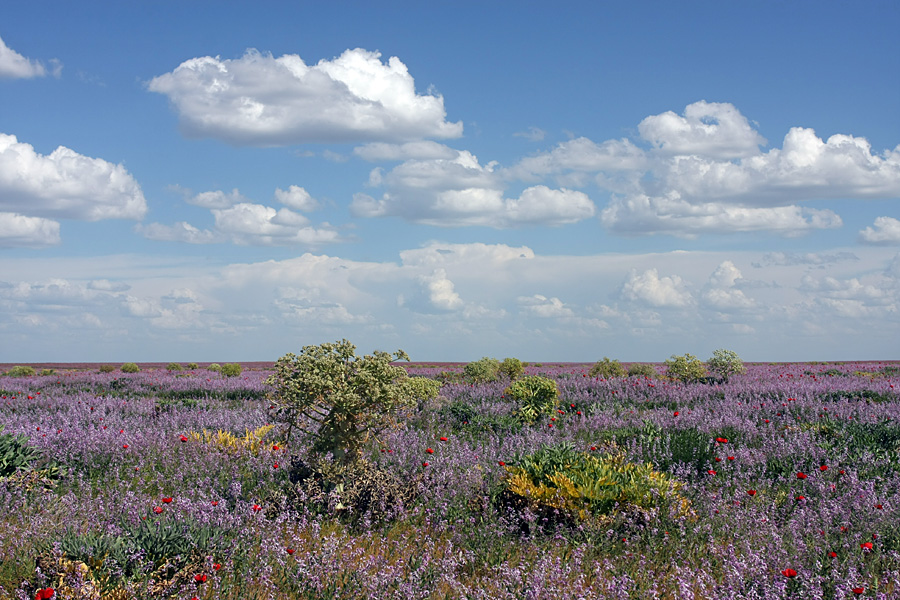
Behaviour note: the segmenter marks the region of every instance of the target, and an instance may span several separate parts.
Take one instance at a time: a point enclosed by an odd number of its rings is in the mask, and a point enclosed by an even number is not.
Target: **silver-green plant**
[[[398,417],[402,409],[413,407],[424,396],[436,397],[440,383],[422,378],[411,378],[403,367],[390,364],[395,360],[410,360],[402,349],[392,354],[380,351],[360,357],[355,354],[356,347],[346,339],[339,342],[304,347],[299,355],[289,353],[277,360],[274,373],[265,381],[275,389],[271,396],[273,418],[287,425],[287,440],[297,429],[314,452],[329,453],[338,461],[352,463],[361,458],[363,446],[385,428],[399,425]]]
[[[710,372],[721,379],[726,381],[733,375],[746,373],[746,369],[741,359],[734,351],[723,349],[718,349],[713,352],[712,356],[707,362],[707,367]]]

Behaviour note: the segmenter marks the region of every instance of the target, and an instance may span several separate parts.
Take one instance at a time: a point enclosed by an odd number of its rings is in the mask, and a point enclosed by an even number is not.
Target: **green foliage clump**
[[[111,373],[115,371],[116,370],[114,366],[110,364],[103,364],[98,369],[100,373]]]
[[[713,352],[712,356],[707,362],[707,367],[710,372],[717,377],[726,381],[733,375],[746,373],[746,369],[742,361],[734,351],[722,349],[718,349]]]
[[[187,364],[187,369],[190,370],[194,370],[198,369],[198,363],[194,362],[191,362]]]
[[[678,494],[680,483],[663,473],[654,470],[650,464],[638,464],[627,461],[621,452],[597,454],[576,450],[571,443],[564,442],[553,446],[547,446],[530,455],[515,458],[512,465],[506,468],[505,486],[508,493],[530,507],[547,514],[558,511],[573,521],[582,522],[609,515],[615,511],[627,511],[631,509],[648,510],[673,503],[683,516],[690,514],[690,502]]]
[[[39,450],[28,445],[27,438],[23,435],[2,434],[4,426],[0,423],[0,480],[11,478],[18,478],[18,482],[28,487],[37,484],[48,486],[50,479],[55,479],[64,474],[67,470],[55,461],[45,459]]]
[[[665,361],[667,377],[686,383],[694,382],[702,380],[706,375],[706,369],[703,363],[697,357],[690,354],[679,356],[673,355],[669,360]]]
[[[170,362],[166,367],[167,370],[171,372],[182,371],[183,369],[182,365],[179,365],[181,364],[174,362]]]
[[[40,375],[43,376],[50,376],[55,374],[56,373],[54,369],[47,368],[40,370]]]
[[[35,369],[30,366],[13,366],[6,374],[7,376],[12,377],[22,377],[31,376],[35,375]]]
[[[221,372],[222,368],[221,364],[216,363],[212,363],[207,366],[207,370],[209,371],[216,372]]]
[[[625,369],[618,360],[611,360],[605,356],[602,361],[599,361],[593,365],[589,372],[590,377],[599,377],[605,379],[617,378],[626,376],[626,371]]]
[[[273,418],[287,425],[287,438],[289,442],[294,429],[299,430],[314,452],[329,453],[341,462],[354,462],[361,457],[363,445],[385,428],[398,425],[397,416],[400,409],[413,407],[423,394],[436,394],[436,390],[411,379],[405,369],[391,364],[393,360],[410,359],[402,349],[393,354],[380,351],[360,357],[355,354],[356,347],[346,339],[339,342],[304,347],[299,355],[289,353],[277,360],[274,373],[265,382],[273,386],[272,403]]]
[[[545,377],[536,375],[524,377],[514,382],[504,390],[504,395],[517,402],[516,416],[525,423],[531,424],[544,415],[552,414],[557,408],[559,400],[559,390],[555,380]]]
[[[227,363],[223,365],[222,364],[220,372],[223,376],[230,377],[234,377],[239,376],[242,372],[242,368],[240,364],[236,363]]]
[[[505,358],[500,364],[499,371],[509,379],[514,380],[524,374],[524,366],[520,360],[516,358]]]
[[[141,371],[139,367],[136,363],[130,362],[128,363],[124,363],[120,368],[121,372],[126,373],[137,373]]]
[[[464,368],[464,376],[468,379],[476,383],[483,383],[497,381],[500,375],[500,363],[496,358],[484,357],[476,361],[468,363]]]
[[[650,364],[638,363],[634,363],[629,365],[627,372],[627,377],[646,377],[655,378],[658,374],[655,368]]]

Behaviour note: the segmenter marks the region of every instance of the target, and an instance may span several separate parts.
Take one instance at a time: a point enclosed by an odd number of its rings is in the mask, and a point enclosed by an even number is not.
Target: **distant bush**
[[[468,363],[464,368],[464,373],[465,377],[476,383],[484,383],[498,380],[500,373],[500,362],[494,358],[484,357],[476,361]]]
[[[7,376],[12,377],[21,377],[32,376],[36,373],[34,368],[30,366],[13,366],[6,374]]]
[[[220,371],[223,376],[230,377],[235,377],[241,375],[242,371],[241,365],[237,363],[227,363],[222,366]]]
[[[104,364],[99,367],[99,372],[102,373],[111,373],[115,371],[116,370],[114,366],[110,364]]]
[[[136,363],[130,362],[129,363],[125,363],[121,366],[120,370],[124,373],[137,373],[141,371],[139,367]]]
[[[640,363],[634,363],[628,366],[627,375],[629,377],[637,376],[642,377],[656,377],[658,374],[653,365]]]
[[[222,369],[221,365],[217,363],[212,363],[206,367],[208,371],[216,372],[220,372]]]
[[[504,395],[517,403],[516,416],[525,423],[532,424],[542,416],[551,414],[557,409],[559,398],[559,391],[556,381],[542,376],[526,376],[514,382],[504,390]]]
[[[746,372],[743,362],[735,352],[723,349],[718,349],[713,352],[713,356],[707,361],[707,367],[713,375],[727,381],[731,375],[742,374]],[[837,373],[844,375],[841,371]]]
[[[665,362],[667,370],[666,372],[669,377],[686,383],[699,381],[706,377],[706,369],[703,363],[697,357],[690,354],[686,354],[681,356],[673,356]]]
[[[626,370],[620,363],[618,360],[611,360],[605,356],[602,361],[599,361],[593,365],[589,372],[589,376],[607,379],[617,378],[626,376]]]
[[[521,376],[524,372],[524,366],[520,360],[516,358],[505,358],[500,364],[499,369],[501,373],[511,380],[514,380]]]
[[[198,369],[198,364],[194,362],[192,362],[187,364],[187,369],[190,370],[194,370]]]
[[[177,371],[181,371],[184,369],[183,368],[179,363],[171,362],[166,367],[167,370],[171,372]]]
[[[44,376],[48,376],[56,374],[54,369],[48,369],[50,368],[47,369],[43,369],[40,371],[40,375]]]

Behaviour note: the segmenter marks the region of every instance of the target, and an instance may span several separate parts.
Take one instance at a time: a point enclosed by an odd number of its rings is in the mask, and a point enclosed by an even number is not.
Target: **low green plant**
[[[40,370],[40,375],[43,376],[50,376],[55,374],[56,373],[54,369],[47,368]]]
[[[207,366],[207,370],[209,371],[216,372],[220,372],[222,368],[220,364],[216,363],[212,363]]]
[[[174,362],[171,362],[167,364],[166,369],[171,372],[183,371],[183,366],[178,363]]]
[[[23,435],[15,435],[2,433],[4,426],[0,423],[0,479],[10,476],[18,471],[26,471],[31,469],[32,463],[38,459],[40,455],[39,451],[27,444],[27,438]]]
[[[477,383],[485,383],[498,380],[500,375],[500,363],[496,358],[484,357],[478,360],[468,363],[464,368],[464,376],[471,381]]]
[[[223,365],[222,364],[220,372],[223,376],[228,377],[235,377],[240,376],[242,372],[242,368],[240,364],[236,363],[227,363]]]
[[[187,364],[187,369],[190,370],[194,370],[198,369],[198,363],[194,362],[191,362]]]
[[[110,364],[104,364],[99,367],[98,371],[101,373],[111,373],[115,371],[116,370],[114,366]]]
[[[605,356],[602,361],[599,361],[593,365],[589,372],[590,377],[599,377],[604,379],[608,379],[624,377],[627,373],[625,369],[618,360],[611,360]]]
[[[499,371],[509,379],[513,381],[524,374],[524,367],[521,361],[516,358],[505,358],[500,364]]]
[[[36,373],[34,368],[30,366],[17,366],[19,365],[13,367],[5,374],[10,377],[23,377],[32,376]]]
[[[671,378],[685,383],[689,383],[699,381],[706,377],[706,369],[703,363],[697,357],[689,354],[679,356],[673,355],[669,360],[665,361],[666,371],[667,376]]]
[[[730,350],[718,349],[713,352],[712,356],[707,362],[707,369],[715,376],[723,380],[727,381],[730,376],[745,373],[746,369],[742,361],[736,353]]]
[[[139,367],[136,363],[130,362],[129,363],[125,363],[121,366],[120,370],[124,373],[137,373],[141,371]]]
[[[654,366],[650,364],[640,363],[633,363],[628,366],[627,373],[627,377],[645,377],[654,378],[658,376],[658,374]]]
[[[504,390],[504,395],[518,403],[514,414],[525,423],[532,424],[539,418],[543,416],[553,414],[557,409],[559,401],[559,390],[555,380],[541,376],[535,375],[521,378],[514,382]]]

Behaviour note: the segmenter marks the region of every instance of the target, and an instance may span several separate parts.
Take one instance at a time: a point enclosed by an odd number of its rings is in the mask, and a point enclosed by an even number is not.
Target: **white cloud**
[[[339,236],[336,231],[326,225],[318,229],[311,227],[306,217],[287,208],[277,209],[258,204],[242,203],[226,209],[212,209],[216,230],[229,237],[233,243],[241,245],[288,245],[299,244],[313,246],[338,241]]]
[[[575,313],[558,298],[554,297],[551,298],[538,294],[526,297],[522,296],[517,298],[517,302],[520,306],[522,311],[541,318],[567,318],[574,317]]]
[[[304,212],[316,210],[320,205],[304,188],[292,184],[286,191],[276,187],[275,194],[275,199],[280,203],[292,209]]]
[[[723,261],[711,275],[701,295],[702,300],[709,306],[718,310],[727,311],[738,309],[746,309],[755,306],[755,302],[744,294],[742,290],[737,287],[743,278],[740,270],[730,261]]]
[[[452,281],[448,279],[445,269],[436,269],[431,275],[425,276],[421,276],[417,279],[427,290],[430,302],[434,307],[442,310],[451,311],[461,308],[464,304],[458,293],[454,292],[454,285]]]
[[[152,223],[145,225],[140,224],[135,227],[135,231],[148,239],[159,241],[168,241],[181,242],[195,244],[205,244],[221,242],[225,240],[219,235],[212,231],[199,229],[186,222],[181,221],[169,226],[158,223]]]
[[[638,301],[656,307],[685,307],[692,302],[691,294],[686,290],[684,281],[677,275],[667,276],[660,278],[656,269],[647,269],[639,275],[634,268],[621,288],[621,295],[625,300]]]
[[[223,209],[228,208],[240,203],[248,201],[245,197],[241,195],[237,189],[233,189],[231,193],[227,194],[221,190],[203,192],[185,200],[189,204],[210,209]]]
[[[373,162],[380,161],[398,161],[414,159],[453,159],[458,155],[457,151],[445,145],[429,140],[423,140],[398,144],[394,144],[382,142],[375,142],[354,148],[353,153],[364,160]]]
[[[876,244],[895,245],[900,244],[900,220],[890,217],[882,216],[876,218],[874,222],[874,227],[870,226],[859,232],[859,237],[861,242],[871,244]]]
[[[27,78],[42,77],[47,74],[47,70],[39,61],[26,58],[8,47],[0,37],[0,78]],[[57,77],[62,66],[56,60],[52,61],[54,65],[53,74]]]
[[[466,151],[459,151],[453,159],[411,160],[403,163],[386,173],[379,169],[371,171],[369,183],[374,186],[382,186],[386,190],[380,200],[365,194],[355,194],[351,209],[355,215],[367,217],[386,216],[399,216],[414,222],[441,227],[482,226],[497,228],[508,228],[526,225],[556,226],[575,222],[594,216],[595,206],[585,193],[564,188],[555,190],[542,185],[527,188],[516,198],[504,198],[504,181],[495,171],[496,163],[480,164],[477,157]]]
[[[14,213],[0,212],[0,247],[42,247],[60,244],[60,226],[58,222],[38,217],[29,217]]]
[[[633,235],[661,233],[690,237],[705,233],[764,231],[776,233],[787,236],[795,236],[814,229],[830,229],[842,226],[842,219],[831,210],[806,208],[796,206],[766,207],[759,208],[735,206],[720,202],[711,202],[694,204],[685,200],[675,191],[666,196],[658,197],[639,195],[613,199],[601,212],[600,217],[603,223],[612,230]]]
[[[92,221],[117,218],[141,219],[148,209],[140,186],[121,164],[115,165],[99,158],[89,158],[61,145],[49,155],[40,155],[30,144],[18,142],[16,136],[0,134],[0,210],[22,213],[28,216],[75,219]]]
[[[521,137],[534,142],[543,140],[546,134],[544,130],[534,126],[530,126],[527,131],[522,131],[512,134],[517,137]]]
[[[524,158],[515,166],[510,169],[510,175],[527,180],[568,171],[589,172],[609,171],[642,170],[647,166],[648,159],[643,151],[628,140],[610,140],[598,144],[582,136],[559,144],[551,151]]]
[[[687,106],[682,117],[670,111],[645,118],[638,126],[641,137],[651,143],[655,149],[665,154],[686,155],[697,154],[709,157],[729,159],[758,154],[758,147],[767,143],[751,126],[747,119],[730,103],[711,103],[700,101]]]
[[[195,137],[213,137],[232,144],[266,146],[316,142],[379,141],[406,141],[424,138],[454,138],[462,135],[462,123],[448,123],[441,95],[416,95],[414,81],[405,64],[393,56],[384,64],[379,53],[353,48],[331,61],[323,60],[309,67],[298,55],[271,56],[249,49],[241,58],[224,60],[207,56],[185,61],[172,72],[156,77],[148,83],[148,90],[167,95],[178,112],[183,133]]]

